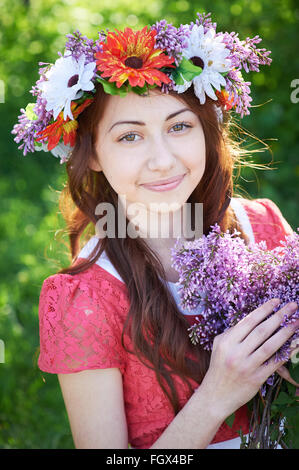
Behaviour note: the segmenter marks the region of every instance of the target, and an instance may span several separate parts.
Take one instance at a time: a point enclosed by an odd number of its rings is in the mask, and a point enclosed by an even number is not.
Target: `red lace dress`
[[[39,305],[40,339],[40,355],[37,363],[42,371],[50,373],[73,373],[88,369],[119,368],[122,374],[126,416],[130,443],[133,448],[149,448],[159,437],[174,417],[171,405],[159,386],[154,372],[145,366],[134,356],[125,352],[121,345],[122,328],[129,308],[129,303],[126,284],[98,264],[94,264],[85,271],[75,275],[65,274],[54,274],[44,280],[40,294]],[[266,240],[269,249],[274,248],[292,230],[275,204],[270,199],[257,199],[253,201],[233,198],[232,206],[245,231],[254,241]],[[232,428],[223,423],[218,430],[211,444],[227,441],[238,437],[237,431],[241,428],[245,435],[248,431],[247,407],[243,406],[236,413],[236,417]],[[174,377],[182,406],[190,397],[187,387],[178,377]],[[194,324],[194,315],[188,315],[190,324]],[[130,339],[125,337],[126,344],[131,347]],[[198,387],[197,382],[191,382],[194,389]]]

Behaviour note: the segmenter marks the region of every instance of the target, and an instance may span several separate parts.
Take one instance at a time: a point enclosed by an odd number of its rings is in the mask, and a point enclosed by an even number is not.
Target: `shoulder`
[[[110,274],[98,266],[94,265],[86,270],[75,275],[58,273],[50,276],[43,281],[39,301],[39,323],[40,347],[39,368],[47,372],[60,373],[72,372],[86,369],[122,366],[121,337],[122,327],[127,314],[129,305],[125,287],[119,281],[115,282]]]
[[[255,241],[257,243],[262,240],[266,240],[268,249],[272,249],[280,244],[280,240],[284,240],[285,236],[294,233],[292,228],[284,217],[280,209],[271,199],[265,198],[259,198],[251,200],[239,197],[235,198],[242,206],[246,212],[251,226]]]
[[[40,293],[40,303],[47,301],[57,306],[61,306],[68,302],[76,303],[77,308],[80,303],[80,299],[88,298],[90,306],[96,307],[103,304],[109,310],[117,311],[128,306],[128,299],[126,286],[115,278],[108,272],[97,265],[93,265],[86,270],[76,274],[54,274],[46,278],[43,282]]]

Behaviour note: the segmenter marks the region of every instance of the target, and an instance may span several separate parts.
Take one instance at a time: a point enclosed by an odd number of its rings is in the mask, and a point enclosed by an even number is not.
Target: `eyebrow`
[[[139,121],[118,121],[112,125],[108,132],[109,132],[113,129],[112,128],[118,125],[126,124],[130,124],[143,126],[147,125],[143,122]],[[187,108],[184,108],[180,110],[170,114],[170,116],[169,114],[165,120],[166,121],[167,121],[182,113],[187,111],[191,111],[192,113],[191,109]]]

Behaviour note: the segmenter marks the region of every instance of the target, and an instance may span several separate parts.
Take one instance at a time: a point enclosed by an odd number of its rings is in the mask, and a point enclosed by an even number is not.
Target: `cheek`
[[[206,154],[204,142],[194,142],[187,159],[185,162],[186,167],[189,169],[190,175],[190,180],[191,184],[195,187],[199,184],[204,174],[206,165]]]
[[[128,164],[129,161],[125,153],[116,152],[112,145],[99,145],[98,150],[98,156],[101,167],[104,174],[106,178],[110,184],[115,190],[121,186],[124,186],[131,179],[133,166]]]
[[[136,190],[136,185],[138,182],[138,171],[132,163],[118,155],[118,159],[114,159],[110,154],[110,159],[103,168],[103,171],[107,179],[112,187],[116,193],[126,194]]]
[[[205,170],[205,158],[203,158],[201,159],[196,161],[192,167],[190,169],[190,175],[194,185],[197,186],[201,180],[204,174]]]
[[[191,145],[190,142],[182,149],[185,156],[184,161],[185,159],[185,164],[190,170],[192,172],[200,174],[204,171],[206,162],[206,152],[205,143],[204,139],[199,138],[192,140]]]

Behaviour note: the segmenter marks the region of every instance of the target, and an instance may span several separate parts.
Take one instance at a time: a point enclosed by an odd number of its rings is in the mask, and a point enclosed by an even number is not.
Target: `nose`
[[[149,170],[153,171],[157,170],[166,173],[175,166],[176,162],[176,157],[174,153],[172,148],[161,138],[155,138],[150,142],[148,150],[148,166]]]

